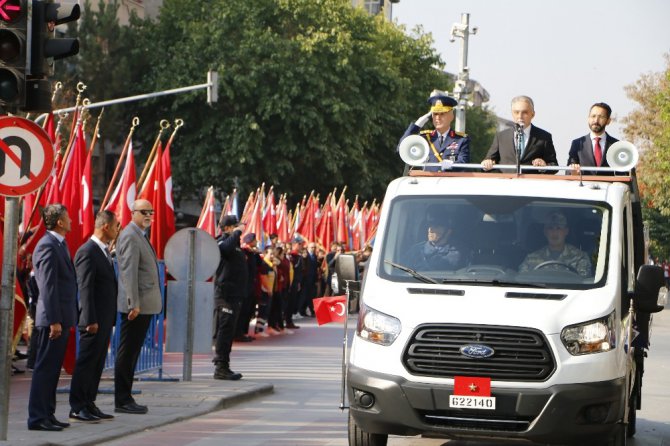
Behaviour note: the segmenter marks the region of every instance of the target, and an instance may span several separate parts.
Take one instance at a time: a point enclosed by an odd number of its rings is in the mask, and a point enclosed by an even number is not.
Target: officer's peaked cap
[[[436,113],[445,113],[450,111],[457,105],[457,101],[453,97],[448,96],[446,92],[439,90],[433,90],[427,102],[431,105],[431,112]]]

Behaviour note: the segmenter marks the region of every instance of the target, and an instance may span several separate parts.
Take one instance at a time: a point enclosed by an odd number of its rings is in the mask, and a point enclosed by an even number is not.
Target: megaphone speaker
[[[398,149],[401,159],[407,164],[413,166],[419,166],[424,164],[428,158],[429,154],[429,146],[427,141],[422,137],[418,135],[410,135],[401,141]]]
[[[610,167],[618,170],[627,171],[635,167],[639,159],[639,154],[637,148],[631,143],[627,141],[618,141],[607,149],[606,159],[609,166]]]

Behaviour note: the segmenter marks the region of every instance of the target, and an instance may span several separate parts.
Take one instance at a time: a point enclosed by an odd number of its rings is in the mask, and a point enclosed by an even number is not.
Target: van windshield
[[[390,280],[413,282],[431,279],[437,283],[500,284],[515,286],[582,289],[594,287],[604,278],[608,253],[607,245],[610,209],[601,203],[528,197],[460,196],[398,197],[397,198],[391,204],[385,232],[379,272],[384,277]]]

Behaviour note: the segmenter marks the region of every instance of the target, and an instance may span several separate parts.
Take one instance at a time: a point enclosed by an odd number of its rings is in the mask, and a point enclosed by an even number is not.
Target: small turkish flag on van
[[[346,300],[346,296],[328,296],[330,297],[314,298],[313,302],[316,318],[319,326],[331,322],[343,322],[347,316]]]
[[[485,377],[477,377],[455,376],[454,379],[454,395],[465,396],[474,396],[487,397],[491,396],[491,378]]]

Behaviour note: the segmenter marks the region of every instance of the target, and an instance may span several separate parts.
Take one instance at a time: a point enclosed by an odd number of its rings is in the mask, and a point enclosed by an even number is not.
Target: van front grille
[[[458,376],[476,376],[489,377],[494,380],[511,381],[546,381],[555,369],[555,362],[545,337],[535,329],[481,325],[434,324],[426,324],[418,327],[411,336],[403,355],[403,363],[407,370],[414,375],[447,378]],[[461,348],[472,345],[487,346],[493,353],[488,357],[470,357],[461,353]]]

